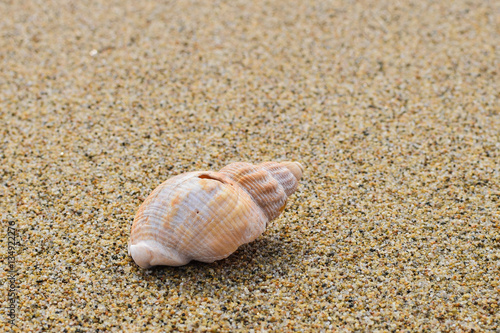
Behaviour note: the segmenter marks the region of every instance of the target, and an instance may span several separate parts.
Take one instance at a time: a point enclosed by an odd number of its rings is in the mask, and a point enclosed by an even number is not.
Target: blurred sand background
[[[16,272],[10,272],[6,260],[2,260],[2,318],[0,330],[9,328],[6,278],[15,276],[17,292],[15,319],[17,332],[40,331],[266,331],[500,331],[500,114],[499,110],[500,54],[500,1],[13,1],[0,1],[0,186],[2,230],[1,244],[2,258],[7,258],[7,224],[13,223],[19,238],[15,259]],[[142,200],[161,182],[184,171],[217,170],[233,161],[259,162],[295,160],[306,166],[304,179],[283,213],[256,242],[245,245],[227,259],[212,264],[192,263],[183,267],[142,270],[127,256],[127,242],[133,217]]]

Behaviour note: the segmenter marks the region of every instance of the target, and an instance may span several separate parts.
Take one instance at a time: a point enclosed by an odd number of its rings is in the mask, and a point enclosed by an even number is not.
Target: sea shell
[[[227,257],[241,245],[253,241],[264,232],[268,222],[276,218],[285,208],[287,198],[296,190],[303,171],[301,164],[294,162],[267,162],[257,165],[239,162],[230,164],[218,172],[206,171],[184,173],[169,179],[157,187],[140,206],[133,222],[129,244],[129,254],[138,265],[143,268],[159,265],[180,266],[194,260],[205,262],[213,262]]]

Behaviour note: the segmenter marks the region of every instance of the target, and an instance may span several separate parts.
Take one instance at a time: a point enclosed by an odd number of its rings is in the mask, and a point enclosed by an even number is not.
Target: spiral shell
[[[253,241],[263,233],[269,221],[273,220],[284,210],[287,198],[295,191],[302,175],[303,167],[297,162],[267,162],[257,165],[239,162],[230,164],[218,172],[206,171],[184,173],[169,179],[157,187],[140,206],[133,222],[129,244],[129,254],[138,265],[143,268],[159,265],[180,266],[194,260],[205,262],[213,262],[227,257],[241,245]]]

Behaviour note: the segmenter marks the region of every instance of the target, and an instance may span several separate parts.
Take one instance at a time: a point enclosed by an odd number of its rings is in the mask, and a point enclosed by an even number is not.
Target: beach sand
[[[128,1],[97,1],[81,2],[47,1],[0,1],[0,185],[2,233],[1,239],[2,315],[0,330],[85,332],[90,331],[280,331],[422,331],[500,331],[500,69],[500,2],[496,1]],[[231,257],[211,264],[193,262],[185,266],[141,270],[127,254],[128,237],[136,210],[152,190],[170,177],[186,171],[217,170],[234,161],[254,162],[294,160],[306,166],[303,178],[284,211],[255,242],[241,246]]]

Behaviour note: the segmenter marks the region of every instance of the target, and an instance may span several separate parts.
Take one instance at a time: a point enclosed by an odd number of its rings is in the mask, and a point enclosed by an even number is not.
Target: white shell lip
[[[180,266],[188,263],[189,259],[179,254],[175,251],[168,251],[157,242],[153,240],[143,240],[138,243],[133,245],[129,245],[129,254],[140,267],[146,269],[157,265]]]

